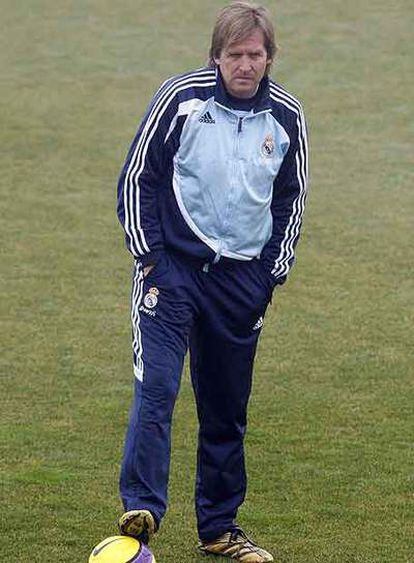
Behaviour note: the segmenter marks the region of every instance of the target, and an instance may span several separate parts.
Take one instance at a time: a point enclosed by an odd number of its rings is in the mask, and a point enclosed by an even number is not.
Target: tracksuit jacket
[[[299,236],[306,195],[307,179],[307,146],[305,121],[300,104],[292,95],[267,77],[262,78],[254,109],[245,115],[232,109],[218,69],[204,68],[168,80],[159,88],[148,109],[129,151],[118,185],[118,216],[124,228],[127,247],[141,264],[156,263],[163,251],[170,249],[206,262],[217,262],[223,257],[244,260],[259,258],[274,285],[283,283],[294,261],[294,250]]]

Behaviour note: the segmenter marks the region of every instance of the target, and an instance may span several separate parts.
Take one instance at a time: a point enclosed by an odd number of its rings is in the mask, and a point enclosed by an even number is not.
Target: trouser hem
[[[203,533],[199,533],[199,538],[202,543],[208,543],[213,541],[217,539],[226,533],[232,531],[238,527],[234,524],[227,525],[215,528],[210,531]]]

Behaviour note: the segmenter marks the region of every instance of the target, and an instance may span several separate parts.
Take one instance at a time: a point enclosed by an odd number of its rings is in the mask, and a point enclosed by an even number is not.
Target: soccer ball
[[[147,546],[143,544],[137,539],[127,536],[113,536],[105,539],[94,548],[89,558],[89,563],[156,563],[154,556]]]

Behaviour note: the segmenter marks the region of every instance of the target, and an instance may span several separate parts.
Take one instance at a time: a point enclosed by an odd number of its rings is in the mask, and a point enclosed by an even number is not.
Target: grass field
[[[263,332],[257,361],[247,446],[249,481],[248,499],[240,512],[240,523],[284,563],[405,563],[414,560],[414,521],[413,188],[409,90],[413,88],[412,7],[409,1],[303,0],[268,3],[276,12],[281,50],[273,75],[303,100],[309,124],[311,143],[311,192],[297,264],[288,283],[277,293]],[[2,1],[2,32],[0,37],[2,216],[1,271],[1,507],[0,562],[83,563],[93,545],[115,531],[114,524],[121,511],[117,489],[118,471],[132,388],[129,317],[130,261],[115,214],[115,188],[118,172],[142,112],[154,90],[167,76],[200,66],[205,60],[214,15],[222,2],[168,1],[50,0]],[[170,509],[153,547],[159,563],[202,563],[193,548],[196,542],[193,503],[196,425],[192,393],[186,371],[175,414]]]

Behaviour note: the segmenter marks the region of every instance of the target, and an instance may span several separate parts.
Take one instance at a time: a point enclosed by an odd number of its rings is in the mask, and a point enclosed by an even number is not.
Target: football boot
[[[198,548],[203,554],[208,555],[212,554],[223,557],[227,557],[242,563],[266,563],[274,561],[273,556],[268,552],[250,540],[242,529],[238,527],[228,532],[227,532],[215,540],[206,542],[200,542]]]
[[[148,544],[151,538],[157,530],[157,526],[154,518],[150,511],[143,509],[138,509],[134,510],[131,510],[123,514],[120,518],[118,523],[119,529],[121,534],[136,538],[145,544]]]

